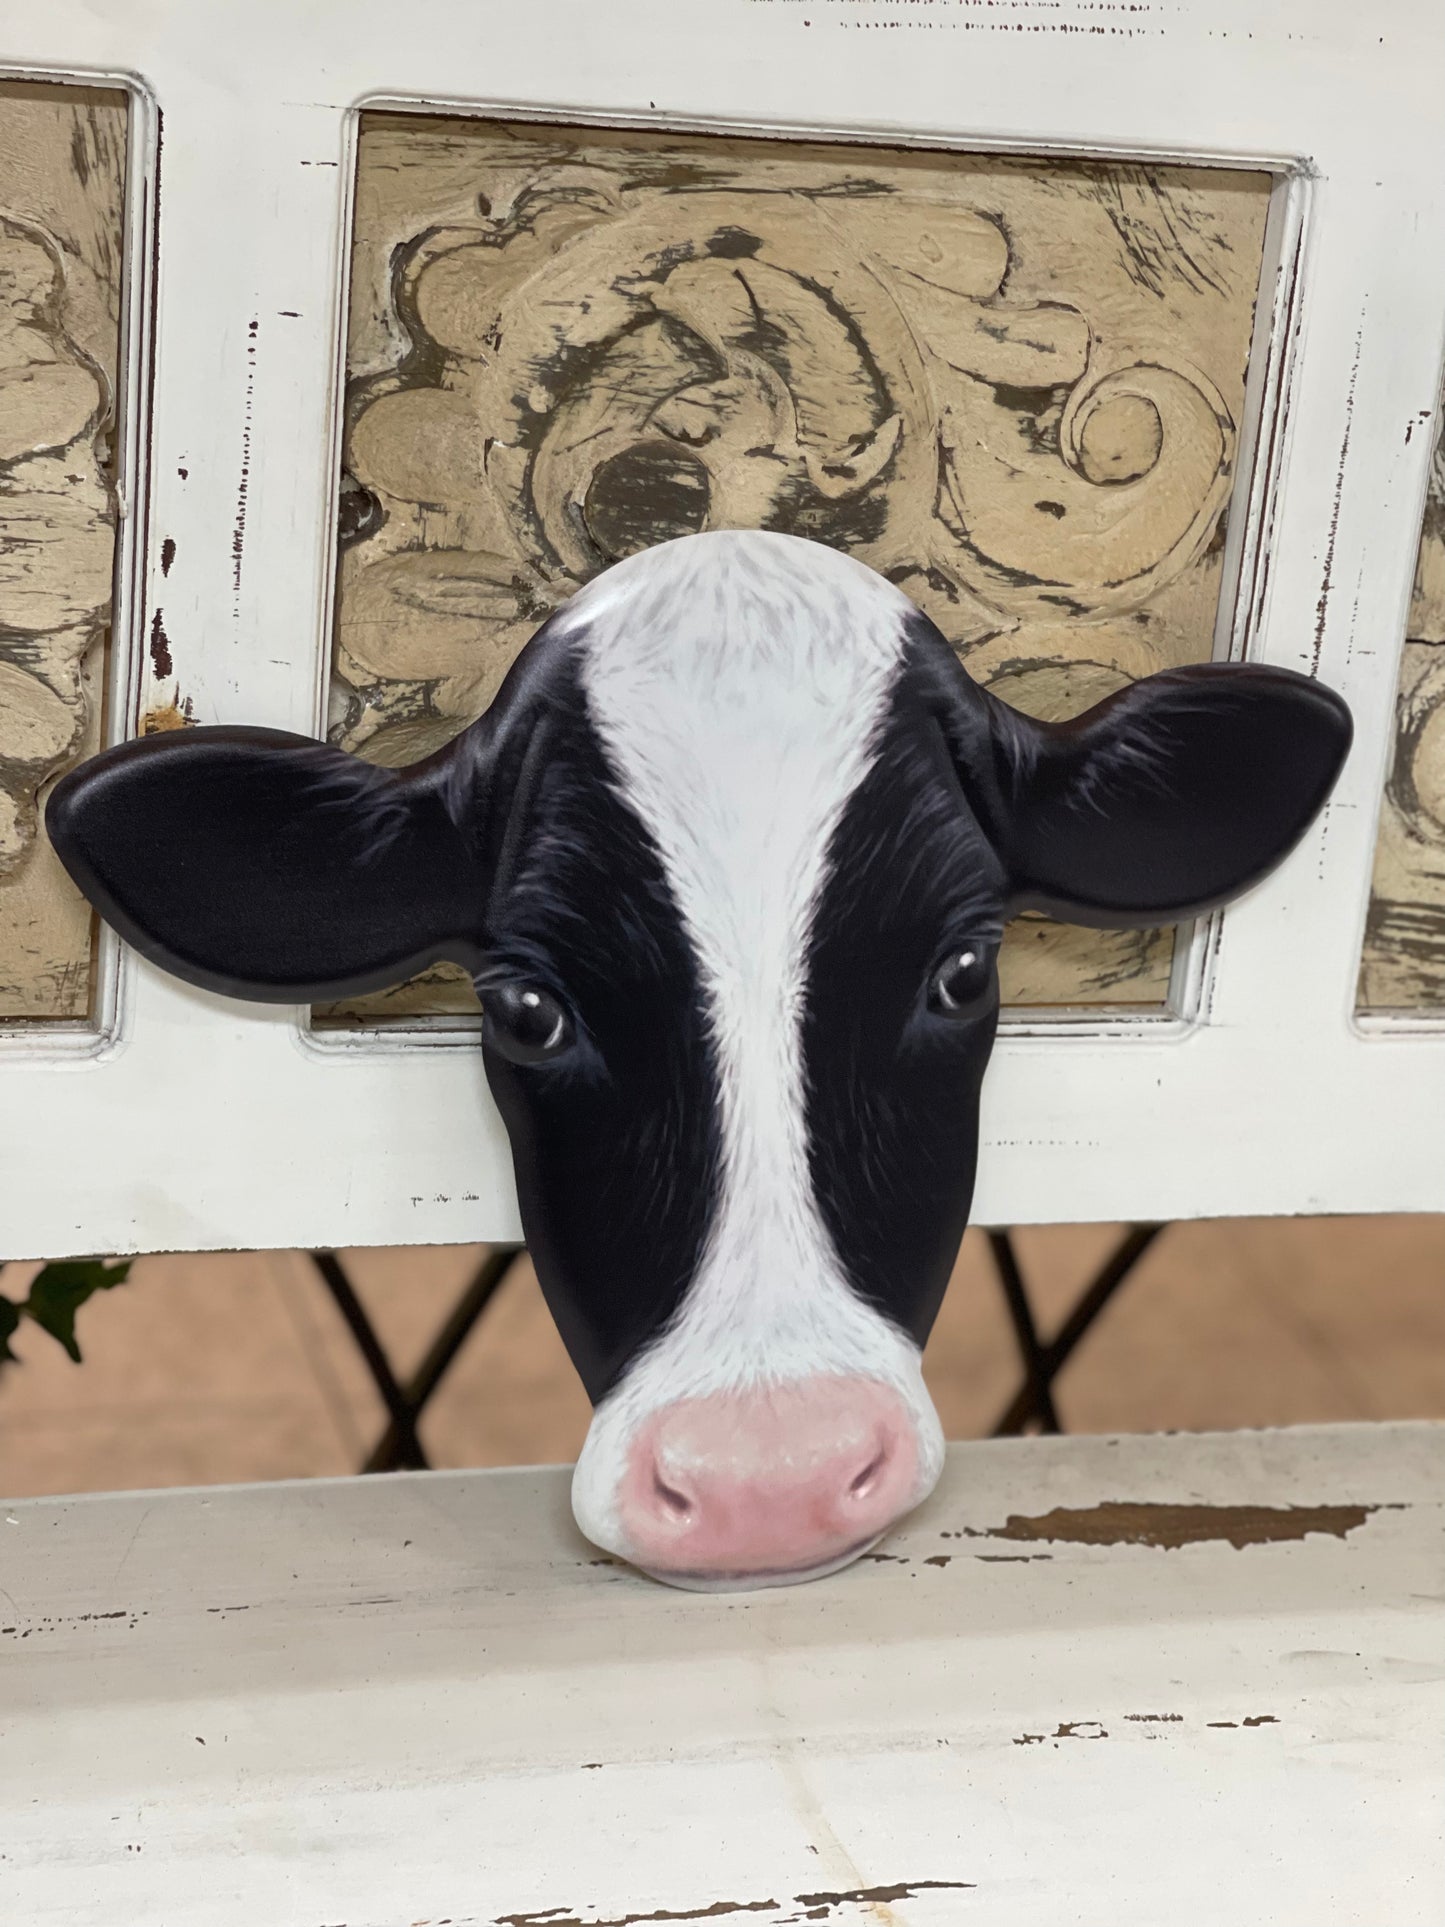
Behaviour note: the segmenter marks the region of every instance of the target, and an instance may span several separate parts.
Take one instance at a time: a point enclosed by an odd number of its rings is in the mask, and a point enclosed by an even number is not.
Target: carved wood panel
[[[546,614],[607,563],[645,545],[702,527],[766,526],[846,547],[899,583],[938,623],[974,676],[1037,715],[1071,715],[1133,677],[1211,655],[1271,179],[1256,172],[1026,161],[942,153],[369,115],[363,118],[356,181],[332,738],[389,766],[427,754],[483,710],[516,652]],[[1014,926],[1004,952],[1005,997],[1013,1004],[1159,1006],[1167,989],[1174,933],[1086,933],[1030,918]],[[469,984],[446,966],[409,986],[322,1014],[332,1020],[475,1009]]]
[[[46,784],[99,744],[116,526],[112,432],[120,337],[127,101],[118,91],[0,82],[0,1019],[74,1019],[89,1013],[92,991],[92,917],[45,841],[38,808]]]
[[[1395,745],[1383,799],[1358,993],[1360,1008],[1368,1011],[1445,1009],[1445,431],[1435,441],[1398,689]]]

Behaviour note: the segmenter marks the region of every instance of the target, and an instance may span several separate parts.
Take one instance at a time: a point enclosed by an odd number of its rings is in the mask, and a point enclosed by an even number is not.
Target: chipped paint
[[[663,1908],[602,1917],[561,1907],[493,1916],[489,1927],[644,1927],[644,1923],[674,1923],[724,1919],[747,1915],[774,1915],[776,1927],[790,1927],[791,1923],[806,1921],[844,1922],[855,1909],[869,1909],[875,1919],[890,1920],[892,1903],[930,1892],[971,1891],[976,1883],[956,1880],[924,1879],[839,1890],[797,1893],[789,1899],[769,1898],[742,1900],[721,1899],[677,1909]],[[468,1923],[457,1921],[454,1927],[468,1927]]]
[[[1354,352],[1346,398],[1344,431],[1339,456],[1326,545],[1320,594],[1316,606],[1316,618],[1311,659],[1311,674],[1318,674],[1328,614],[1329,599],[1333,588],[1333,574],[1347,460],[1353,428],[1355,401],[1362,351],[1364,326],[1363,319],[1355,335]]]
[[[74,1614],[38,1615],[25,1624],[18,1622],[0,1625],[0,1635],[26,1639],[34,1635],[62,1634],[73,1628],[85,1625],[124,1621],[126,1630],[135,1630],[141,1621],[149,1617],[149,1608],[134,1609],[124,1608]]]
[[[1017,1746],[1050,1743],[1056,1744],[1060,1741],[1070,1739],[1093,1740],[1104,1740],[1109,1738],[1108,1730],[1098,1721],[1090,1720],[1059,1722],[1052,1734],[1026,1733],[1014,1737],[1012,1743]]]
[[[241,460],[232,537],[233,589],[238,611],[244,558],[244,546],[252,454],[252,425],[259,321],[254,318],[248,323],[247,346],[247,367],[241,447]]]
[[[1341,1538],[1362,1526],[1373,1513],[1384,1508],[1370,1505],[1299,1506],[1223,1506],[1167,1504],[1157,1502],[1110,1501],[1085,1509],[1058,1508],[1041,1515],[1010,1515],[1004,1524],[977,1535],[1013,1541],[1045,1540],[1098,1546],[1137,1545],[1170,1551],[1188,1545],[1223,1541],[1239,1551],[1249,1546],[1300,1540],[1313,1533]]]
[[[154,707],[143,714],[139,721],[138,733],[141,737],[187,728],[193,721],[191,698]]]
[[[158,680],[168,680],[174,675],[174,663],[163,621],[163,610],[158,607],[154,613],[150,631],[149,652],[154,673]]]
[[[638,1923],[699,1921],[743,1914],[778,1911],[780,1904],[775,1898],[755,1901],[735,1901],[719,1900],[703,1906],[678,1910],[661,1909],[600,1919],[567,1912],[560,1908],[494,1917],[495,1927],[638,1927]]]

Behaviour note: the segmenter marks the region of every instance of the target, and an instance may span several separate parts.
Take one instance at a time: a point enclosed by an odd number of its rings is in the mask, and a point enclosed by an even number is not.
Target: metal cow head
[[[1326,797],[1350,742],[1349,713],[1329,690],[1271,667],[1198,666],[1151,676],[1063,726],[1032,722],[974,686],[939,633],[894,586],[843,555],[788,536],[732,533],[691,536],[630,558],[595,581],[533,637],[488,714],[428,762],[394,773],[310,740],[248,728],[201,728],[110,750],[65,779],[48,807],[53,843],[90,900],[140,952],[187,981],[247,998],[296,1003],[379,988],[443,957],[472,971],[485,1012],[483,1061],[512,1142],[524,1225],[542,1287],[596,1410],[573,1486],[578,1523],[595,1542],[680,1585],[753,1585],[801,1578],[847,1563],[930,1490],[941,1466],[941,1433],[919,1364],[967,1218],[975,1168],[979,1090],[998,1020],[996,955],[1006,917],[1025,906],[1098,927],[1162,924],[1215,906],[1255,882],[1292,847]]]

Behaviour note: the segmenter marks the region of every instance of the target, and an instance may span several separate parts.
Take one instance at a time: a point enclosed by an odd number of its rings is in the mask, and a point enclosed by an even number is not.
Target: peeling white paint
[[[564,1470],[416,1475],[17,1503],[0,1575],[0,1917],[34,1927],[270,1927],[583,1926],[672,1919],[1028,1927],[1046,1923],[1437,1927],[1445,1870],[1445,1427],[1420,1424],[1169,1438],[1031,1440],[953,1447],[939,1491],[867,1564],[801,1588],[720,1598],[662,1588],[592,1551],[570,1525]],[[1046,1562],[991,1564],[980,1554],[1010,1518],[1107,1516],[1121,1501],[1260,1520],[1303,1506],[1340,1528],[1234,1545],[1049,1542]]]

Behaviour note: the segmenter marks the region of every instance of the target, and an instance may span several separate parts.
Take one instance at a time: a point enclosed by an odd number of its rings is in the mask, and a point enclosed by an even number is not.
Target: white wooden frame
[[[402,103],[553,118],[1269,166],[1292,177],[1286,213],[1303,231],[1292,309],[1277,302],[1272,354],[1279,378],[1232,623],[1256,659],[1315,669],[1353,704],[1358,745],[1327,813],[1288,866],[1219,922],[1198,1020],[1170,1025],[1115,1018],[1017,1029],[1000,1042],[986,1091],[977,1217],[994,1222],[1441,1208],[1445,1195],[1434,1127],[1445,1106],[1445,1034],[1353,1017],[1359,952],[1445,336],[1445,42],[1430,0],[1140,0],[1020,0],[1003,11],[938,0],[934,28],[904,26],[889,0],[628,0],[605,10],[574,0],[480,9],[469,1],[222,1],[178,11],[149,0],[52,0],[8,18],[0,72],[132,84],[140,155],[161,129],[154,303],[141,276],[132,346],[152,315],[149,435],[132,412],[130,521],[142,575],[118,626],[119,719],[150,700],[124,683],[158,607],[195,717],[316,729],[327,665],[351,132],[359,106]],[[127,958],[101,1028],[80,1039],[34,1030],[0,1040],[0,1246],[5,1256],[142,1249],[467,1240],[517,1235],[509,1158],[473,1046],[457,1038],[312,1040],[297,1014],[236,1005],[186,989]],[[136,240],[148,223],[143,179],[133,199]]]

